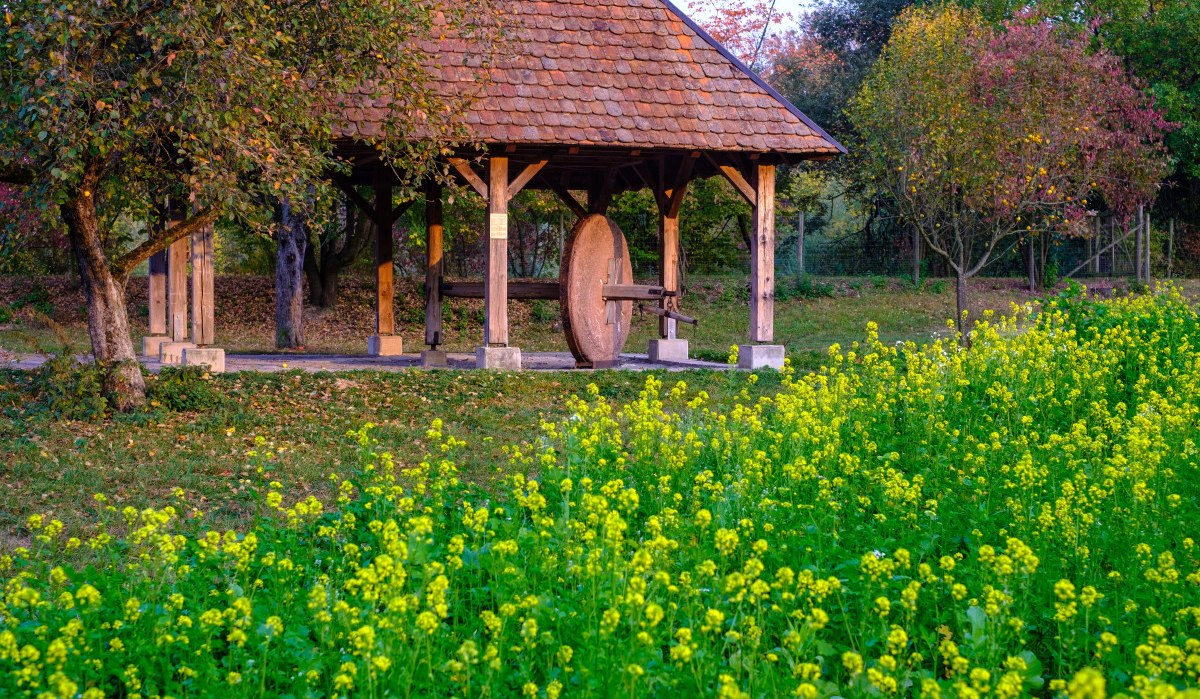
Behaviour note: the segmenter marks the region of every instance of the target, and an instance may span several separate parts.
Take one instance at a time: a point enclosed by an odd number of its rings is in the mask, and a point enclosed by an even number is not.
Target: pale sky
[[[793,17],[797,17],[804,11],[816,3],[812,0],[776,0],[776,10],[782,13],[790,13]],[[681,2],[678,1],[674,4],[685,12],[691,12],[690,3],[688,0],[684,0]],[[696,19],[702,19],[697,16]]]
[[[781,12],[788,12],[797,17],[804,9],[812,4],[803,0],[777,0],[776,5],[776,9]]]

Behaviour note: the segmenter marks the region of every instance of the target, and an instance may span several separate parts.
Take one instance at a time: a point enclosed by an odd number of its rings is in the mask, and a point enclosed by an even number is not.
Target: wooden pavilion
[[[520,368],[520,349],[509,346],[508,300],[551,297],[561,300],[567,340],[581,366],[603,366],[615,360],[624,342],[633,300],[650,301],[660,317],[660,340],[651,342],[651,359],[676,362],[687,358],[687,342],[674,337],[679,314],[679,210],[688,185],[694,179],[722,175],[754,207],[748,342],[739,353],[744,367],[782,366],[784,348],[773,344],[775,175],[777,165],[833,158],[846,150],[667,0],[505,0],[507,53],[487,69],[481,84],[470,42],[452,37],[440,42],[435,78],[448,97],[483,92],[464,116],[471,143],[482,144],[482,150],[463,150],[447,159],[455,178],[487,200],[486,271],[481,284],[444,283],[441,196],[436,183],[426,185],[427,250],[425,364],[443,364],[442,307],[443,297],[483,297],[486,323],[476,365],[488,368]],[[553,191],[579,219],[564,255],[563,280],[544,284],[508,283],[508,203],[523,187]],[[348,111],[341,151],[354,168],[336,183],[387,232],[403,209],[392,205],[397,176],[358,138],[376,134],[387,115],[387,104],[366,104]],[[615,194],[649,187],[659,208],[659,285],[632,285],[624,236],[603,216]],[[376,332],[368,341],[371,355],[400,355],[403,345],[393,322],[393,236],[376,236]],[[373,202],[357,194],[355,186],[372,186]]]

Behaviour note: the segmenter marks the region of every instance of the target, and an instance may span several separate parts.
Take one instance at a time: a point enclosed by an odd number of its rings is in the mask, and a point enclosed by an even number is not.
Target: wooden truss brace
[[[488,186],[478,174],[474,170],[466,160],[461,158],[450,158],[449,163],[462,178],[485,200],[489,198]]]
[[[486,200],[489,196],[489,187],[473,168],[466,159],[458,158],[452,158],[448,161],[454,169],[478,194]],[[526,166],[520,174],[510,182],[507,193],[509,201],[518,193],[550,162],[548,157]]]
[[[515,178],[511,181],[508,190],[508,195],[510,200],[530,182],[538,173],[543,168],[548,164],[549,159],[543,159],[525,167],[523,171]]]
[[[640,166],[634,169],[642,182],[653,194],[660,213],[667,218],[677,218],[685,194],[691,179],[695,164],[701,155],[699,151],[694,151],[684,158],[675,176],[673,184],[668,185],[665,171],[665,161],[659,161],[659,171],[656,175],[651,173],[645,168]]]
[[[757,194],[756,189],[747,179],[740,168],[731,164],[724,164],[717,161],[712,155],[705,153],[705,155],[708,159],[746,200],[752,206],[757,206]]]
[[[566,187],[564,183],[551,180],[547,183],[561,200],[572,212],[578,219],[585,218],[588,214],[587,208],[582,205],[570,192]]]
[[[340,174],[333,174],[330,179],[347,197],[354,204],[377,225],[381,225],[376,207],[360,194],[356,190],[348,178]],[[410,200],[399,204],[391,211],[391,220],[394,221],[412,206],[414,201]]]
[[[588,191],[587,210],[589,214],[601,214],[605,212],[612,201],[616,180],[619,175],[619,169],[615,167],[607,167],[599,180],[593,179]]]

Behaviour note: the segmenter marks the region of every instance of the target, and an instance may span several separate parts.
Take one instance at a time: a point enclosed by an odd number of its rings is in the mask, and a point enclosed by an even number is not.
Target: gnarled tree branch
[[[200,211],[190,218],[158,232],[152,233],[146,241],[116,259],[113,264],[114,274],[124,279],[128,277],[136,266],[153,255],[165,249],[179,239],[186,237],[206,226],[214,223],[219,214],[218,209],[209,207]]]

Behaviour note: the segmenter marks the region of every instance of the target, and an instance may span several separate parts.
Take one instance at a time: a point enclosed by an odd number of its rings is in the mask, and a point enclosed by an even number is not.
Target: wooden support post
[[[659,331],[661,339],[676,340],[677,324],[675,316],[679,310],[680,268],[680,244],[679,213],[696,163],[700,156],[700,152],[693,152],[684,157],[672,180],[668,180],[665,161],[660,160],[657,184],[652,181],[653,176],[639,172],[654,194],[660,214],[659,239],[659,284],[666,292],[658,305],[663,312],[659,320]]]
[[[165,336],[168,331],[167,290],[167,251],[164,250],[149,257],[148,286],[149,284],[148,301],[149,317],[148,328],[150,336]]]
[[[616,185],[617,175],[617,168],[610,167],[605,169],[600,173],[593,177],[588,189],[587,208],[589,214],[605,214],[611,202]]]
[[[508,158],[492,156],[489,163],[487,243],[487,260],[484,303],[485,309],[484,347],[504,347],[508,345],[507,289],[508,273],[507,251],[508,235]]]
[[[774,269],[775,220],[775,165],[756,165],[756,187],[754,213],[754,229],[750,254],[751,259],[750,338],[752,342],[766,343],[773,341]]]
[[[660,258],[659,281],[661,287],[675,295],[665,296],[660,302],[660,307],[665,311],[678,311],[679,271],[679,260],[680,236],[678,211],[666,211],[660,217]],[[666,315],[660,317],[660,336],[665,339],[676,339],[676,320]]]
[[[427,235],[425,343],[432,349],[436,349],[442,342],[442,324],[443,320],[441,286],[443,274],[443,214],[441,186],[436,182],[430,182],[426,189],[426,231]]]
[[[393,221],[392,192],[392,184],[383,168],[378,167],[373,182],[375,218],[377,224],[375,260],[376,266],[376,336],[393,335],[395,330],[394,321],[393,244],[392,235]]]
[[[188,271],[189,241],[185,238],[176,241],[170,245],[167,251],[167,284],[169,334],[175,342],[188,341]]]
[[[214,344],[215,313],[214,304],[214,226],[209,224],[191,236],[192,288],[192,342],[201,347]]]

